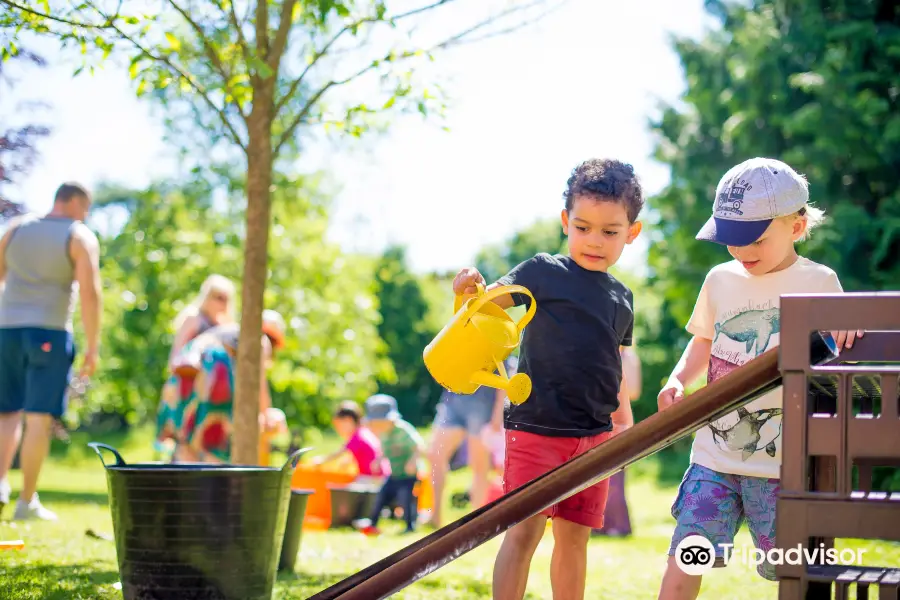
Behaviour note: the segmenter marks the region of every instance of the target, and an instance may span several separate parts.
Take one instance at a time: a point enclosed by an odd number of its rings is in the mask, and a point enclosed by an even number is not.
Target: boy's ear
[[[792,233],[792,237],[795,242],[801,238],[806,231],[808,224],[808,218],[802,217],[797,219],[793,222]]]
[[[569,217],[567,209],[563,209],[561,213],[561,221],[563,232],[568,237],[568,219]]]
[[[631,244],[638,236],[642,230],[642,222],[636,221],[630,225],[626,241],[627,244]]]

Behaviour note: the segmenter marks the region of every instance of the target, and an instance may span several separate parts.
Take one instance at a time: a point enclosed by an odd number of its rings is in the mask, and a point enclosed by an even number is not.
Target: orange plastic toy
[[[332,467],[326,468],[317,465],[305,464],[301,463],[294,471],[291,483],[292,489],[306,489],[313,490],[313,494],[308,497],[303,527],[304,530],[327,530],[331,524],[331,498],[327,485],[332,484],[348,484],[354,481],[357,476],[356,469],[337,470]]]
[[[23,540],[12,540],[10,541],[0,541],[0,550],[19,550],[24,549],[25,545]]]
[[[316,530],[327,530],[331,525],[332,518],[329,485],[345,485],[353,482],[357,479],[358,473],[355,467],[321,466],[301,463],[294,472],[291,484],[292,489],[308,489],[313,490],[313,494],[308,498],[303,527],[305,531]],[[433,489],[430,470],[422,468],[419,473],[419,480],[414,491],[417,498],[417,505],[419,513],[432,510],[433,504]]]

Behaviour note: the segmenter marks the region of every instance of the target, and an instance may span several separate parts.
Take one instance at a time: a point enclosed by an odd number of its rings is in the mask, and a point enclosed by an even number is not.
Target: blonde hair
[[[228,294],[229,298],[233,300],[236,290],[233,282],[225,276],[214,274],[207,277],[201,285],[199,293],[190,304],[183,309],[177,316],[174,323],[176,331],[179,330],[186,320],[200,315],[202,307],[212,292],[217,291]],[[230,321],[234,321],[234,301],[228,303],[227,313]]]
[[[798,218],[806,218],[806,227],[803,233],[797,240],[799,242],[805,241],[809,239],[813,230],[823,223],[825,219],[825,211],[808,203],[797,212],[782,218],[792,220]]]

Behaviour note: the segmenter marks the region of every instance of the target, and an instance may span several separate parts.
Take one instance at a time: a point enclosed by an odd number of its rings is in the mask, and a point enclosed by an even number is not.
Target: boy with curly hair
[[[522,263],[487,289],[512,284],[524,286],[533,294],[537,305],[535,317],[524,331],[518,369],[532,379],[533,391],[525,403],[508,406],[505,413],[506,444],[503,492],[508,493],[594,447],[633,424],[623,376],[620,349],[631,344],[634,318],[632,291],[607,272],[619,259],[626,244],[632,244],[642,228],[637,218],[643,206],[643,191],[631,165],[615,160],[592,159],[576,167],[567,182],[561,219],[564,233],[568,236],[568,255],[539,254]],[[602,527],[608,487],[607,479],[570,497],[507,531],[493,569],[493,598],[521,600],[524,595],[532,556],[545,531],[547,518],[553,519],[554,548],[551,563],[551,581],[554,598],[583,598],[586,578],[587,545],[592,529]],[[454,293],[464,295],[476,293],[476,284],[485,284],[483,276],[474,268],[460,270],[453,283]],[[498,298],[495,302],[502,308],[531,303],[528,298],[517,294]]]

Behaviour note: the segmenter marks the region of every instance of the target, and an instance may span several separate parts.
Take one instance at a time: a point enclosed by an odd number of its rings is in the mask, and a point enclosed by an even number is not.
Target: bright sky
[[[419,119],[402,120],[387,136],[370,143],[317,149],[299,165],[306,170],[326,166],[341,185],[329,235],[349,250],[378,251],[388,243],[405,243],[415,270],[454,270],[467,265],[482,246],[499,241],[538,219],[557,216],[562,206],[561,194],[571,168],[588,157],[613,156],[634,164],[649,194],[661,189],[669,179],[667,169],[651,160],[653,141],[647,125],[660,99],[675,100],[684,86],[679,64],[667,37],[671,33],[699,36],[706,22],[701,0],[643,0],[639,2],[614,2],[607,0],[573,0],[562,9],[524,31],[443,55],[438,61],[448,76],[445,86],[454,98],[448,117],[449,133]],[[110,68],[72,78],[71,64],[32,71],[16,85],[16,99],[44,100],[53,104],[47,120],[54,134],[40,145],[41,161],[14,194],[36,211],[48,210],[55,189],[63,180],[76,179],[92,187],[105,180],[140,187],[175,170],[172,152],[163,142],[162,121],[148,102],[136,100],[124,69]],[[644,261],[642,245],[628,249],[623,259],[636,267]]]

